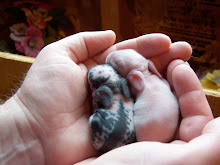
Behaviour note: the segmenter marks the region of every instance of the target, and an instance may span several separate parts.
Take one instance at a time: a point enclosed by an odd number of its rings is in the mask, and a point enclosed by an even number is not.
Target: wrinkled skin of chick
[[[178,125],[179,117],[179,107],[178,100],[172,92],[168,83],[159,73],[154,65],[151,61],[146,59],[138,53],[133,50],[120,50],[112,53],[107,57],[106,62],[110,64],[123,76],[127,77],[127,79],[131,85],[131,93],[136,99],[133,110],[134,112],[134,122],[135,130],[137,141],[149,141],[168,142],[173,139],[176,130]]]
[[[120,76],[118,72],[108,64],[93,66],[88,72],[88,80],[92,93],[93,104],[94,114],[90,117],[89,122],[90,129],[93,146],[102,154],[108,151],[113,149],[136,141],[133,120],[133,101],[130,96],[130,91],[126,79]]]

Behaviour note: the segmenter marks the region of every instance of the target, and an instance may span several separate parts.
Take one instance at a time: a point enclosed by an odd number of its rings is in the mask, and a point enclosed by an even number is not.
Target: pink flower
[[[31,26],[27,28],[25,32],[25,35],[28,36],[33,36],[42,37],[42,33],[41,29],[38,28],[34,26]]]
[[[28,56],[32,57],[36,57],[42,48],[43,48],[44,44],[44,39],[43,41],[42,37],[32,36],[28,36],[24,38],[21,42],[21,46],[23,47],[25,55]]]
[[[15,41],[19,41],[23,40],[23,39],[25,36],[25,32],[27,28],[27,25],[23,23],[18,23],[20,24],[15,24],[10,27],[10,32],[11,30],[10,37],[11,39]]]
[[[25,34],[26,35],[21,42],[15,42],[15,46],[18,51],[23,52],[26,56],[35,57],[37,56],[40,51],[43,47],[44,45],[44,41],[42,37],[42,33],[40,29],[36,27],[32,26],[26,29]]]

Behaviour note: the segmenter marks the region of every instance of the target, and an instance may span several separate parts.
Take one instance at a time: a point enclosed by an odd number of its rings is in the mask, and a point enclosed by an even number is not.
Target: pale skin
[[[220,164],[220,155],[220,118],[213,119],[212,113],[198,80],[192,69],[183,62],[190,58],[191,52],[191,47],[186,42],[181,42],[171,43],[170,39],[166,35],[158,34],[151,34],[119,43],[114,45],[115,39],[115,34],[111,31],[103,32],[89,32],[76,34],[54,43],[44,48],[41,52],[25,78],[24,82],[16,94],[0,107],[0,162],[3,164],[71,164],[77,163],[82,164],[208,164]],[[93,109],[89,106],[88,87],[86,76],[87,70],[93,65],[104,63],[106,57],[110,52],[122,49],[134,49],[145,57],[151,59],[161,74],[165,76],[177,95],[182,116],[181,122],[177,134],[177,139],[168,144],[156,142],[143,142],[125,146],[111,151],[97,158],[97,153],[92,146],[88,131],[88,121]]]
[[[179,111],[178,101],[172,92],[167,81],[161,76],[152,62],[136,52],[130,49],[120,50],[109,54],[106,59],[106,62],[112,65],[117,71],[128,79],[130,86],[131,92],[135,98],[135,102],[133,107],[134,115],[134,124],[136,136],[137,141],[147,141],[168,142],[173,139],[175,132],[178,127]]]

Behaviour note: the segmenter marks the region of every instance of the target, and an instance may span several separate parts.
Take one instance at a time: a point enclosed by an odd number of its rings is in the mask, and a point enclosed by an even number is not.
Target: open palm
[[[46,164],[71,164],[91,157],[97,154],[91,144],[88,127],[88,119],[92,112],[88,90],[87,77],[87,70],[94,65],[104,63],[106,57],[110,52],[121,49],[134,49],[146,57],[152,58],[156,66],[161,73],[165,73],[168,65],[174,59],[180,58],[186,61],[190,56],[191,50],[188,44],[182,43],[171,44],[170,40],[167,36],[160,34],[153,34],[144,36],[113,45],[115,40],[115,34],[111,31],[93,32],[80,33],[76,35],[70,36],[64,39],[49,45],[43,49],[29,71],[21,87],[17,93],[18,98],[22,103],[26,115],[35,135],[41,144]],[[187,51],[174,51],[182,48]]]

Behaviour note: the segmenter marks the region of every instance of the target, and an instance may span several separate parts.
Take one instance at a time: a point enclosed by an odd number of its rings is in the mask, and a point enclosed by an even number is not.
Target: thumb
[[[114,32],[110,30],[106,31],[90,32],[83,32],[73,35],[67,37],[54,43],[47,46],[41,51],[39,55],[44,54],[41,56],[54,56],[54,52],[50,50],[56,50],[56,54],[59,54],[60,56],[67,57],[71,58],[73,62],[78,63],[80,63],[86,60],[90,57],[94,56],[100,53],[108,48],[114,44],[115,40],[116,37]]]
[[[106,164],[104,165],[113,164],[123,164],[132,165],[137,164],[135,165],[152,164],[176,164],[186,160],[182,160],[182,157],[187,154],[186,153],[185,145],[181,144],[168,144],[156,142],[138,142],[115,149],[99,157],[91,162],[91,165],[101,165]]]

